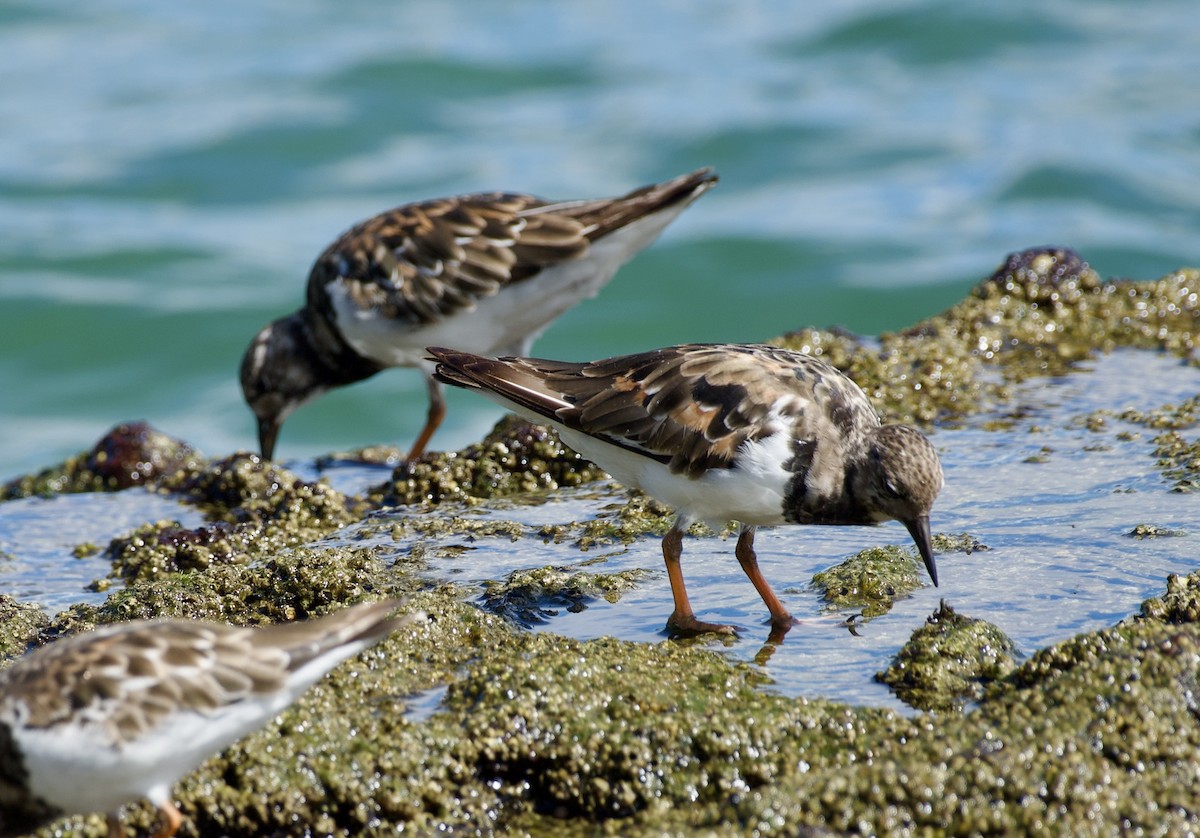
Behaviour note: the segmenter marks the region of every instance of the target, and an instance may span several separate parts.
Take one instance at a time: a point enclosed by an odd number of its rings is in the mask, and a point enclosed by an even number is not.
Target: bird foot
[[[698,620],[694,615],[680,615],[674,612],[667,622],[667,630],[672,636],[689,637],[712,633],[728,636],[736,636],[738,632],[737,626],[711,623]]]

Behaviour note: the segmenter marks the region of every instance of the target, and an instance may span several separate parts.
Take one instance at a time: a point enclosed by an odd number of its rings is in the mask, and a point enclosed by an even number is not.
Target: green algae
[[[808,827],[840,833],[1107,833],[1116,829],[1183,832],[1200,826],[1192,790],[1200,752],[1195,696],[1200,660],[1200,628],[1147,621],[1085,635],[1043,652],[992,687],[970,714],[901,716],[893,712],[781,696],[762,690],[763,675],[709,651],[676,643],[642,644],[606,639],[581,641],[521,632],[440,592],[425,592],[410,601],[430,616],[337,670],[279,718],[184,779],[175,790],[190,835],[391,834],[394,830],[635,834],[691,832],[794,834]],[[404,715],[406,695],[452,678],[439,710],[419,723]],[[129,823],[146,827],[153,815],[145,805],[134,807]]]
[[[19,656],[34,644],[39,633],[49,625],[49,619],[37,605],[19,602],[10,596],[0,593],[0,662]]]
[[[552,429],[532,424],[513,416],[506,416],[482,442],[458,452],[430,452],[414,462],[401,464],[395,471],[391,480],[367,492],[370,501],[377,505],[410,505],[420,503],[436,503],[465,496],[490,497],[554,490],[563,487],[577,486],[606,476],[604,472],[565,446]]]
[[[106,552],[117,576],[128,580],[152,578],[164,573],[204,569],[215,563],[242,563],[282,549],[313,541],[356,520],[349,501],[340,493],[325,484],[304,482],[285,470],[250,455],[240,454],[206,464],[203,468],[178,472],[163,485],[200,506],[215,523],[187,529],[172,521],[151,522],[111,542]]]
[[[585,610],[589,602],[601,597],[611,604],[619,601],[620,597],[649,575],[648,571],[636,569],[611,573],[596,573],[577,567],[548,566],[540,568],[513,571],[502,581],[485,581],[481,605],[485,610],[501,616],[525,628],[544,623],[561,609],[575,613]]]
[[[1153,439],[1158,466],[1165,478],[1173,482],[1172,491],[1187,493],[1200,490],[1200,439],[1188,440],[1177,431],[1169,431]]]
[[[298,548],[258,562],[214,565],[202,571],[164,573],[154,578],[136,581],[110,595],[101,605],[78,604],[58,614],[46,629],[49,638],[92,629],[101,624],[162,617],[182,617],[252,625],[287,621],[320,615],[343,603],[350,604],[373,595],[403,595],[428,585],[413,578],[391,574],[372,548],[324,550]]]
[[[863,618],[870,618],[889,612],[896,599],[902,598],[923,587],[921,562],[909,550],[891,545],[881,547],[867,548],[842,562],[813,576],[812,585],[822,596],[827,605],[833,608],[860,608]]]
[[[1196,695],[1200,695],[1200,579],[1172,576],[1164,595],[1144,602],[1140,618],[1042,650],[1010,674],[966,681],[972,712],[912,716],[770,693],[756,667],[735,664],[697,644],[568,640],[550,633],[526,633],[463,602],[472,592],[415,576],[421,561],[383,561],[375,549],[297,549],[384,504],[468,510],[476,497],[510,496],[583,484],[602,475],[546,431],[509,419],[480,445],[403,467],[359,502],[243,455],[210,465],[193,454],[142,483],[180,493],[201,505],[213,522],[202,529],[172,531],[170,522],[133,534],[143,543],[119,548],[129,585],[99,606],[77,606],[34,628],[0,617],[1,654],[104,622],[171,614],[252,624],[314,615],[366,597],[405,594],[431,618],[336,671],[276,721],[183,780],[176,795],[190,823],[182,834],[394,834],[395,830],[615,834],[801,832],[958,834],[1184,832],[1200,827],[1193,788],[1200,766]],[[906,331],[882,336],[877,347],[842,332],[806,330],[780,340],[816,352],[852,374],[888,418],[928,424],[1003,405],[1013,381],[1065,372],[1093,353],[1129,345],[1193,355],[1200,271],[1181,271],[1154,282],[1103,281],[1067,250],[1017,253],[963,303]],[[535,530],[494,520],[474,531],[496,538],[541,537],[589,548],[666,530],[669,510],[630,501],[585,522]],[[1164,470],[1194,483],[1193,404],[1156,419],[1120,418],[1165,433],[1155,441]],[[4,492],[44,493],[120,488],[79,462]],[[405,715],[406,697],[434,687],[447,690],[441,710],[418,722]],[[466,531],[477,523],[463,514],[446,525],[431,523],[426,538]],[[403,518],[387,523],[398,539],[421,531]],[[934,549],[987,549],[967,535]],[[146,829],[154,812],[135,806],[129,824]],[[101,820],[72,820],[102,835]],[[1096,431],[1114,417],[1097,415]]]
[[[891,545],[865,549],[842,562],[813,576],[812,587],[819,592],[829,608],[860,608],[862,617],[868,619],[888,613],[896,601],[925,586],[925,568],[914,550]],[[991,549],[970,533],[953,534],[935,533],[932,539],[934,554],[957,552],[968,554]]]
[[[1172,482],[1172,491],[1184,493],[1200,490],[1200,439],[1189,439],[1180,432],[1195,428],[1200,419],[1196,414],[1200,404],[1200,394],[1177,404],[1166,404],[1151,410],[1128,408],[1121,411],[1100,410],[1079,418],[1078,422],[1096,431],[1106,427],[1109,418],[1162,432],[1152,438],[1157,466],[1165,479]]]
[[[1127,535],[1139,539],[1169,537],[1181,537],[1188,534],[1185,530],[1163,527],[1151,524],[1138,524]]]
[[[0,487],[0,501],[27,497],[86,492],[117,491],[139,485],[152,487],[178,471],[199,467],[204,458],[188,444],[161,432],[143,422],[130,422],[115,426],[90,449],[37,473],[12,480]]]
[[[1168,575],[1166,590],[1162,596],[1151,598],[1142,603],[1139,614],[1140,618],[1171,624],[1200,623],[1200,572],[1194,572],[1185,576],[1174,574]]]
[[[876,673],[876,680],[889,686],[898,697],[909,705],[922,710],[944,710],[962,707],[966,702],[981,699],[986,686],[1004,678],[1016,668],[1014,644],[999,628],[988,622],[959,614],[943,600],[937,609],[900,650],[886,670]]]
[[[1102,632],[1104,643],[1068,643],[996,684],[972,714],[907,718],[888,711],[782,697],[762,690],[762,675],[706,650],[674,643],[636,644],[608,638],[584,642],[516,631],[462,606],[418,597],[412,604],[432,611],[429,622],[334,673],[273,725],[246,739],[181,783],[176,797],[200,834],[384,834],[395,830],[635,834],[694,832],[792,834],[807,827],[841,833],[1106,833],[1121,823],[1134,830],[1184,830],[1198,826],[1193,787],[1200,735],[1192,689],[1200,662],[1200,630],[1150,623]],[[445,668],[447,655],[464,665],[436,713],[418,724],[402,715],[404,692],[426,682],[426,655]],[[470,658],[470,643],[486,645],[494,653]]]
[[[1044,248],[1015,253],[961,303],[904,331],[881,335],[877,349],[846,333],[806,329],[783,336],[775,343],[822,356],[851,376],[864,389],[887,420],[925,424],[978,412],[1008,400],[1011,383],[1038,376],[1061,375],[1097,352],[1129,347],[1164,350],[1188,358],[1194,350],[1200,327],[1200,270],[1182,270],[1156,281],[1102,280],[1075,252],[1062,248]]]

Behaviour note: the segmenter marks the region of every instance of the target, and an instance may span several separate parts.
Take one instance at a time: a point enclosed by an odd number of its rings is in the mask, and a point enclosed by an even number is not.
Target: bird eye
[[[884,491],[892,498],[900,499],[901,493],[898,487],[890,480],[884,480]]]

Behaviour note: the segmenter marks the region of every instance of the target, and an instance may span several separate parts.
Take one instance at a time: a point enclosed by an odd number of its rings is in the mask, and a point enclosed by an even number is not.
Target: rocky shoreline
[[[138,423],[117,427],[88,452],[0,489],[2,499],[144,486],[187,499],[207,516],[199,529],[155,521],[95,549],[105,552],[118,588],[99,606],[78,605],[52,617],[0,595],[0,656],[11,659],[32,645],[111,621],[170,615],[252,624],[310,617],[365,599],[401,595],[430,616],[333,673],[265,731],[252,735],[181,783],[176,794],[192,835],[394,834],[397,829],[544,834],[779,833],[1179,833],[1200,828],[1194,788],[1200,767],[1200,573],[1166,579],[1164,592],[1120,624],[1043,649],[1018,665],[998,629],[942,607],[898,654],[889,684],[922,712],[912,715],[779,695],[763,690],[763,675],[692,642],[579,641],[520,628],[528,598],[617,596],[637,575],[532,571],[487,592],[495,601],[482,611],[452,579],[432,580],[412,562],[383,562],[372,548],[322,547],[320,540],[384,508],[447,511],[430,525],[461,533],[481,524],[456,513],[483,499],[585,485],[603,475],[543,428],[505,419],[487,439],[460,452],[433,453],[354,498],[243,453],[210,461],[183,443]],[[841,332],[804,329],[775,342],[824,356],[858,381],[889,420],[945,424],[1003,403],[1015,382],[1062,373],[1091,354],[1126,346],[1168,352],[1194,365],[1200,325],[1200,271],[1185,269],[1155,281],[1103,280],[1068,249],[1041,249],[1015,254],[956,307],[872,344]],[[1155,431],[1155,462],[1168,492],[1200,488],[1196,400],[1121,417]],[[883,608],[917,584],[904,551],[869,550],[834,569],[822,583],[828,601],[853,590],[864,609]],[[545,537],[574,540],[632,539],[670,524],[666,509],[635,497],[615,517]],[[405,710],[430,691],[443,696],[435,712],[419,719]],[[147,829],[154,816],[149,807],[131,807],[130,824]],[[102,818],[71,821],[86,834],[103,834]],[[965,534],[938,549],[975,549],[979,542]],[[362,454],[383,460],[395,453],[376,449]]]

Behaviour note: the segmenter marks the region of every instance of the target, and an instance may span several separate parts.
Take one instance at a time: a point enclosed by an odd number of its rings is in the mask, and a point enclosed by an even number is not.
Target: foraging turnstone
[[[254,628],[171,619],[119,624],[53,643],[22,658],[0,673],[0,835],[16,835],[68,814],[107,812],[110,835],[121,835],[119,808],[131,800],[147,798],[161,810],[160,836],[173,836],[183,819],[171,800],[171,785],[202,762],[277,715],[329,669],[377,641],[412,617],[391,617],[399,602],[387,601],[348,608],[318,620]]]
[[[695,520],[717,525],[731,519],[742,524],[734,554],[770,611],[772,627],[784,631],[795,622],[760,573],[753,545],[756,526],[782,524],[866,525],[896,518],[908,528],[935,586],[937,581],[928,516],[944,481],[938,456],[926,436],[907,426],[882,424],[865,394],[851,379],[816,357],[765,345],[684,345],[587,363],[520,358],[491,359],[449,349],[429,348],[440,381],[479,390],[502,405],[535,421],[546,421],[557,428],[564,442],[608,471],[619,483],[638,488],[676,509],[678,518],[661,542],[675,605],[667,627],[675,633],[734,632],[734,627],[697,621],[688,599],[680,566],[683,533]]]
[[[266,326],[252,341],[242,360],[240,378],[245,399],[257,418],[261,455],[270,460],[281,424],[293,410],[330,389],[362,380],[388,367],[417,367],[426,375],[429,403],[427,422],[407,455],[410,461],[420,456],[446,412],[441,390],[423,353],[428,344],[448,344],[473,352],[526,354],[535,338],[558,316],[586,297],[595,296],[625,262],[654,241],[666,226],[718,178],[707,168],[615,198],[550,202],[523,194],[485,193],[438,199],[402,206],[364,221],[343,234],[318,257],[309,276],[305,307]]]

